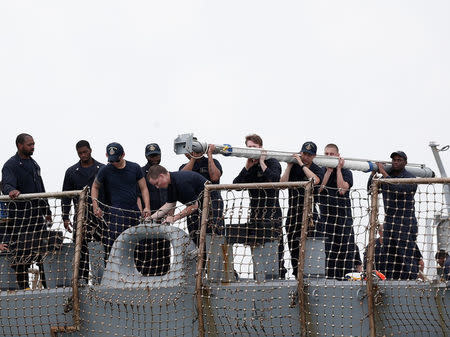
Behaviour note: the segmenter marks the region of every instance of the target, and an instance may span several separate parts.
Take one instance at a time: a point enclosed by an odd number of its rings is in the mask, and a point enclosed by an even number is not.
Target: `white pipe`
[[[293,156],[294,152],[271,151],[258,148],[245,148],[233,147],[227,144],[222,145],[214,145],[215,149],[214,154],[221,154],[228,156],[240,157],[258,159],[261,155],[261,151],[265,152],[267,158],[273,158],[288,163],[297,161]],[[174,149],[177,154],[181,154],[193,152],[200,153],[206,152],[208,148],[208,144],[204,142],[200,142],[190,134],[178,135],[174,142]],[[380,162],[384,164],[388,173],[391,167],[390,161],[379,161],[363,159],[345,158],[344,168],[365,172],[378,171],[376,162]],[[409,172],[417,177],[425,178],[434,177],[434,172],[422,164],[407,164],[406,168]],[[314,158],[313,162],[322,167],[336,167],[338,164],[338,158],[328,156],[318,155]]]
[[[215,153],[220,153],[226,156],[240,157],[258,159],[261,155],[261,151],[265,151],[267,158],[273,158],[288,163],[297,161],[293,156],[294,152],[269,151],[257,148],[238,148],[227,145],[215,145],[216,149]],[[378,168],[375,161],[362,159],[344,158],[345,161],[344,168],[365,172],[378,171]],[[409,172],[417,177],[423,178],[434,177],[434,172],[430,169],[420,164],[406,165],[406,168]],[[335,157],[321,155],[317,155],[313,161],[316,164],[323,167],[337,167],[339,159]],[[391,168],[391,164],[387,164],[388,162],[384,161],[386,170],[389,172]]]

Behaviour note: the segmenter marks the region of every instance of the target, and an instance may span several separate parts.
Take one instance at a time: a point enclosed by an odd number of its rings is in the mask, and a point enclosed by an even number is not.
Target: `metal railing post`
[[[209,211],[210,194],[209,185],[207,184],[204,189],[203,205],[202,210],[199,245],[198,250],[198,259],[196,269],[196,298],[198,314],[199,330],[199,337],[204,337],[205,335],[204,319],[203,308],[203,303],[202,299],[203,289],[202,278],[203,260],[206,237],[207,224]]]
[[[305,295],[304,288],[304,272],[306,245],[308,230],[309,223],[312,216],[311,212],[313,193],[313,180],[311,180],[305,187],[303,210],[301,232],[299,257],[297,262],[298,266],[298,273],[297,277],[298,283],[298,289],[297,289],[299,301],[301,332],[302,337],[307,337],[306,314],[307,308]]]
[[[373,289],[373,276],[374,250],[376,237],[375,234],[378,222],[378,197],[379,181],[374,179],[371,186],[371,206],[370,217],[369,238],[369,242],[367,256],[367,263],[366,267],[367,281],[366,285],[367,289],[368,301],[368,313],[370,333],[371,337],[376,337],[375,319],[374,314],[375,309]]]
[[[78,282],[79,276],[79,269],[81,257],[81,253],[82,245],[84,234],[84,225],[86,217],[87,205],[88,187],[85,187],[81,193],[78,203],[77,218],[77,222],[75,242],[75,249],[73,277],[72,281],[73,289],[73,315],[74,325],[78,331],[80,327],[80,314],[79,291],[79,286]]]

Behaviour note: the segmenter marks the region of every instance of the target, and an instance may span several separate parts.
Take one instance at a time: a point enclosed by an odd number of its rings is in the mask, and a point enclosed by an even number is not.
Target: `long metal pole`
[[[4,195],[0,196],[0,201],[4,201],[21,200],[27,199],[48,198],[53,198],[72,197],[79,196],[82,191],[83,190],[76,190],[74,191],[56,192],[34,193],[25,194],[21,194],[17,197],[15,199],[11,199],[8,195]]]
[[[289,152],[273,151],[256,148],[246,148],[230,147],[227,145],[215,145],[216,149],[216,152],[228,156],[240,157],[256,159],[260,157],[263,152],[268,158],[273,158],[283,162],[292,163],[290,162],[296,163],[297,161],[293,156],[296,152]],[[345,160],[344,168],[365,172],[378,171],[378,168],[375,162],[382,162],[384,165],[386,170],[389,171],[392,166],[390,162],[384,161],[379,161],[360,159],[348,158],[344,158]],[[434,177],[434,172],[423,164],[410,164],[405,167],[408,171],[418,177]],[[340,158],[330,156],[318,155],[313,160],[314,163],[320,166],[336,168]]]
[[[225,156],[230,156],[257,159],[264,153],[269,158],[273,158],[283,162],[297,162],[293,156],[296,152],[290,152],[267,150],[259,148],[246,148],[234,147],[228,144],[214,144],[215,147],[214,154],[222,154]],[[197,141],[192,134],[184,134],[177,137],[174,142],[174,149],[177,154],[193,153],[203,153],[207,151],[208,147],[207,143]],[[366,172],[379,171],[376,162],[382,162],[388,172],[392,167],[389,161],[369,160],[365,159],[345,158],[344,168]],[[418,177],[434,177],[434,172],[423,164],[413,164],[409,163],[406,167],[409,172]],[[339,159],[336,157],[317,155],[313,161],[316,165],[327,167],[337,167]]]

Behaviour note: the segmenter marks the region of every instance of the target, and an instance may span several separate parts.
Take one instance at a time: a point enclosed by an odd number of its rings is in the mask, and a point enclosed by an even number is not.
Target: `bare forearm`
[[[98,183],[94,182],[92,186],[91,194],[93,207],[96,208],[98,207],[98,203],[99,189]]]
[[[221,176],[221,172],[220,171],[217,167],[212,157],[213,156],[209,157],[208,158],[208,169],[210,177],[212,182],[218,182]]]
[[[151,219],[155,220],[163,217],[171,211],[175,205],[174,203],[165,203],[163,206],[152,215],[151,214]]]
[[[342,173],[342,172],[339,168],[337,171],[337,187],[341,190],[338,192],[342,195],[345,194],[348,190],[350,186],[349,185],[344,179]]]
[[[183,218],[188,216],[198,209],[198,203],[195,203],[195,204],[188,206],[180,212],[174,216],[174,221],[177,221]]]
[[[142,196],[144,203],[146,209],[150,209],[150,200],[149,193],[148,189],[144,189],[142,192],[141,190]]]
[[[313,179],[314,183],[314,185],[316,185],[320,183],[320,178],[310,170],[310,168],[306,166],[303,166],[303,170],[305,174],[308,179]]]
[[[191,159],[182,169],[182,171],[192,171],[195,163],[195,159]]]
[[[289,177],[291,169],[293,165],[292,163],[289,163],[286,168],[284,173],[283,174],[280,179],[280,182],[287,182],[289,181]]]
[[[321,185],[321,186],[319,190],[321,192],[325,187],[328,182],[331,175],[331,171],[329,170],[327,170],[324,175]]]

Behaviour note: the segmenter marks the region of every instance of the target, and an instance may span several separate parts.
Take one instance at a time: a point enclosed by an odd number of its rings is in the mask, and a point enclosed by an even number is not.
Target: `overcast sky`
[[[95,159],[104,161],[105,146],[112,141],[119,141],[125,147],[126,159],[144,164],[144,146],[155,141],[162,146],[164,166],[175,171],[186,159],[173,153],[173,140],[180,133],[194,133],[201,141],[242,146],[245,135],[256,132],[263,137],[265,149],[298,151],[303,141],[314,140],[322,153],[324,145],[331,142],[339,144],[342,156],[388,160],[392,150],[402,149],[408,154],[410,162],[426,164],[433,169],[437,169],[428,144],[432,140],[449,145],[450,79],[450,1],[188,1],[59,1],[0,1],[0,79],[1,143],[0,166],[15,153],[15,137],[22,132],[31,133],[36,141],[35,159],[40,164],[47,191],[60,191],[65,170],[78,160],[74,146],[79,139],[91,141]],[[230,183],[240,170],[246,159],[219,157],[224,170],[223,183]],[[357,173],[355,187],[362,187],[367,175]],[[450,151],[442,154],[448,172],[450,168]]]

